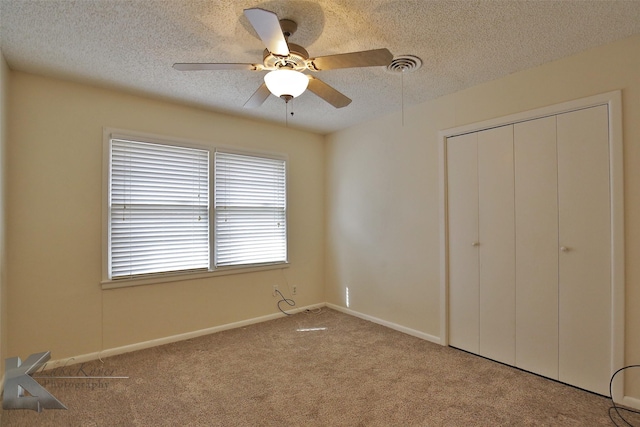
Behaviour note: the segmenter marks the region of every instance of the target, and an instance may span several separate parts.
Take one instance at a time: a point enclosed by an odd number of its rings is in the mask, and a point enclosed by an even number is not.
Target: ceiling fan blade
[[[340,108],[345,107],[353,101],[346,96],[324,82],[323,81],[312,76],[308,76],[309,80],[308,89],[315,94],[336,108]]]
[[[173,63],[173,68],[180,71],[189,71],[212,70],[258,70],[259,66],[255,64],[235,63]]]
[[[248,19],[260,38],[271,53],[282,56],[288,56],[290,52],[277,15],[273,12],[258,8],[244,9],[244,14]]]
[[[247,108],[256,108],[261,106],[269,96],[270,92],[265,83],[263,83],[242,107]]]
[[[390,64],[394,57],[387,48],[332,55],[315,58],[310,60],[316,71],[334,69],[360,67],[377,66],[386,66]]]

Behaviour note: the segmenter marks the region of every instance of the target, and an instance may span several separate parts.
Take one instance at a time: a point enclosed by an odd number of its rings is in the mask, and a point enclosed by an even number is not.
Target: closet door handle
[[[561,245],[560,250],[563,252],[568,252],[570,249],[568,247],[562,246]]]
[[[479,242],[472,242],[471,246],[472,245],[474,247],[475,247],[479,246]]]

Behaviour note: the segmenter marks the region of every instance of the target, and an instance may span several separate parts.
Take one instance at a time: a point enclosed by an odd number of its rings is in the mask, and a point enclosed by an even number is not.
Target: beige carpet
[[[95,373],[130,377],[126,379],[50,379],[45,385],[69,410],[46,410],[40,413],[24,410],[2,410],[2,426],[397,426],[612,426],[608,415],[609,401],[605,398],[474,356],[455,349],[439,346],[333,310],[324,309],[318,314],[300,314],[208,336],[113,357],[83,365],[80,375]],[[640,418],[635,417],[631,424],[640,426]]]

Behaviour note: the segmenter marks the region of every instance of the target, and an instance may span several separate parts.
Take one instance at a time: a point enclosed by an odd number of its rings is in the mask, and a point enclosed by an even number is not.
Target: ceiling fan
[[[288,38],[297,30],[297,23],[288,19],[279,20],[274,12],[258,8],[244,9],[245,15],[266,47],[262,64],[238,63],[174,63],[173,68],[182,71],[215,70],[234,70],[269,71],[264,78],[264,82],[243,106],[247,108],[255,108],[261,106],[271,93],[283,99],[287,102],[303,93],[307,88],[312,92],[336,108],[341,108],[350,104],[352,100],[321,80],[302,72],[307,70],[314,71],[373,66],[388,66],[394,57],[389,50],[385,48],[311,58],[304,47],[288,42]]]

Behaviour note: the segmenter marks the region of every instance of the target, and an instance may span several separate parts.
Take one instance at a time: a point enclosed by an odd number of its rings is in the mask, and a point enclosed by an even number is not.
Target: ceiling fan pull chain
[[[403,68],[401,72],[401,115],[402,125],[404,128],[404,75],[405,69]]]
[[[288,102],[285,102],[285,127],[288,127]]]
[[[422,60],[416,56],[410,55],[402,55],[393,59],[387,67],[387,71],[394,73],[401,73],[401,118],[402,126],[404,126],[404,77],[405,73],[413,72],[419,69],[422,65]]]

